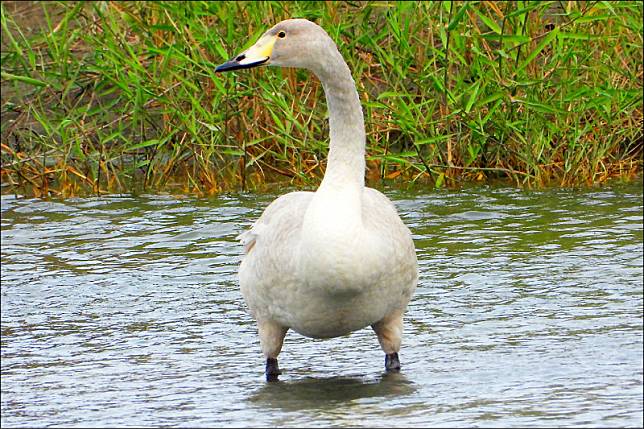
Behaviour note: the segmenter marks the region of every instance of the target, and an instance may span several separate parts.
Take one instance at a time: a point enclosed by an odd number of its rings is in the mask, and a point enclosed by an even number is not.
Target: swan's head
[[[326,61],[325,57],[334,54],[337,50],[334,43],[323,29],[314,23],[305,19],[290,19],[280,22],[263,34],[255,44],[227,62],[218,66],[214,71],[219,72],[250,68],[265,65],[305,68],[315,70]]]

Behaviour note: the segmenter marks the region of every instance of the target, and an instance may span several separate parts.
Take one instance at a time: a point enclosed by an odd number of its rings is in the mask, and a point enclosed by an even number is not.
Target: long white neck
[[[329,112],[330,142],[327,166],[323,180],[308,206],[303,221],[300,245],[299,262],[304,276],[311,287],[319,283],[327,288],[341,290],[353,284],[344,277],[354,272],[361,262],[356,259],[365,243],[362,238],[364,229],[363,213],[365,159],[365,133],[362,109],[350,71],[330,37],[318,52],[320,60],[310,68],[321,80],[325,93]]]
[[[365,161],[365,132],[362,108],[350,70],[335,46],[332,46],[324,64],[320,69],[314,71],[323,84],[329,112],[330,143],[327,166],[324,178],[320,187],[320,191],[328,188],[339,190],[348,187],[360,192],[364,187]]]
[[[330,137],[330,145],[327,166],[323,180],[308,208],[304,217],[303,234],[303,241],[309,249],[325,249],[332,243],[346,249],[350,248],[346,243],[362,226],[362,203],[364,187],[365,159],[365,135],[363,114],[356,88],[349,69],[332,41],[328,39],[327,49],[324,50],[324,60],[320,61],[317,67],[311,69],[321,81],[325,92],[329,113]]]

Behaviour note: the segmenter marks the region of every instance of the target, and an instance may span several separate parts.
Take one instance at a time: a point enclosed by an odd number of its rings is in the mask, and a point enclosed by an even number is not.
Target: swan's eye
[[[286,34],[284,31],[280,31],[278,34],[278,37],[281,38],[285,38]]]

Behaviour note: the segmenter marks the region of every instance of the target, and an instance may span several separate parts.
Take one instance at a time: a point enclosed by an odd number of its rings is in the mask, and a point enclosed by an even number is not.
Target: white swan
[[[317,192],[294,192],[281,196],[269,205],[250,230],[240,236],[246,252],[239,269],[241,291],[252,315],[257,322],[261,347],[266,359],[266,376],[269,381],[275,380],[280,373],[277,361],[287,329],[292,329],[307,337],[322,338],[338,337],[367,326],[373,327],[385,355],[386,371],[400,371],[399,354],[402,331],[402,316],[417,285],[417,260],[411,234],[400,218],[393,204],[379,191],[365,187],[365,133],[361,104],[349,69],[331,38],[321,27],[304,19],[290,19],[279,23],[269,30],[251,47],[233,59],[217,67],[218,72],[266,65],[307,68],[319,78],[325,91],[330,118],[330,145],[326,173]]]

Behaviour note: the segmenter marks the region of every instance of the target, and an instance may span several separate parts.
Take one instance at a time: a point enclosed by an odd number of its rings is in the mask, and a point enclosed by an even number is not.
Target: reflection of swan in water
[[[414,383],[409,380],[401,373],[386,373],[376,378],[354,377],[306,378],[293,381],[281,381],[277,383],[271,383],[264,385],[255,391],[249,398],[250,402],[257,403],[263,408],[278,408],[284,411],[294,411],[306,409],[318,409],[333,408],[337,406],[339,402],[345,403],[356,399],[384,397],[401,397],[414,393],[417,389]]]

